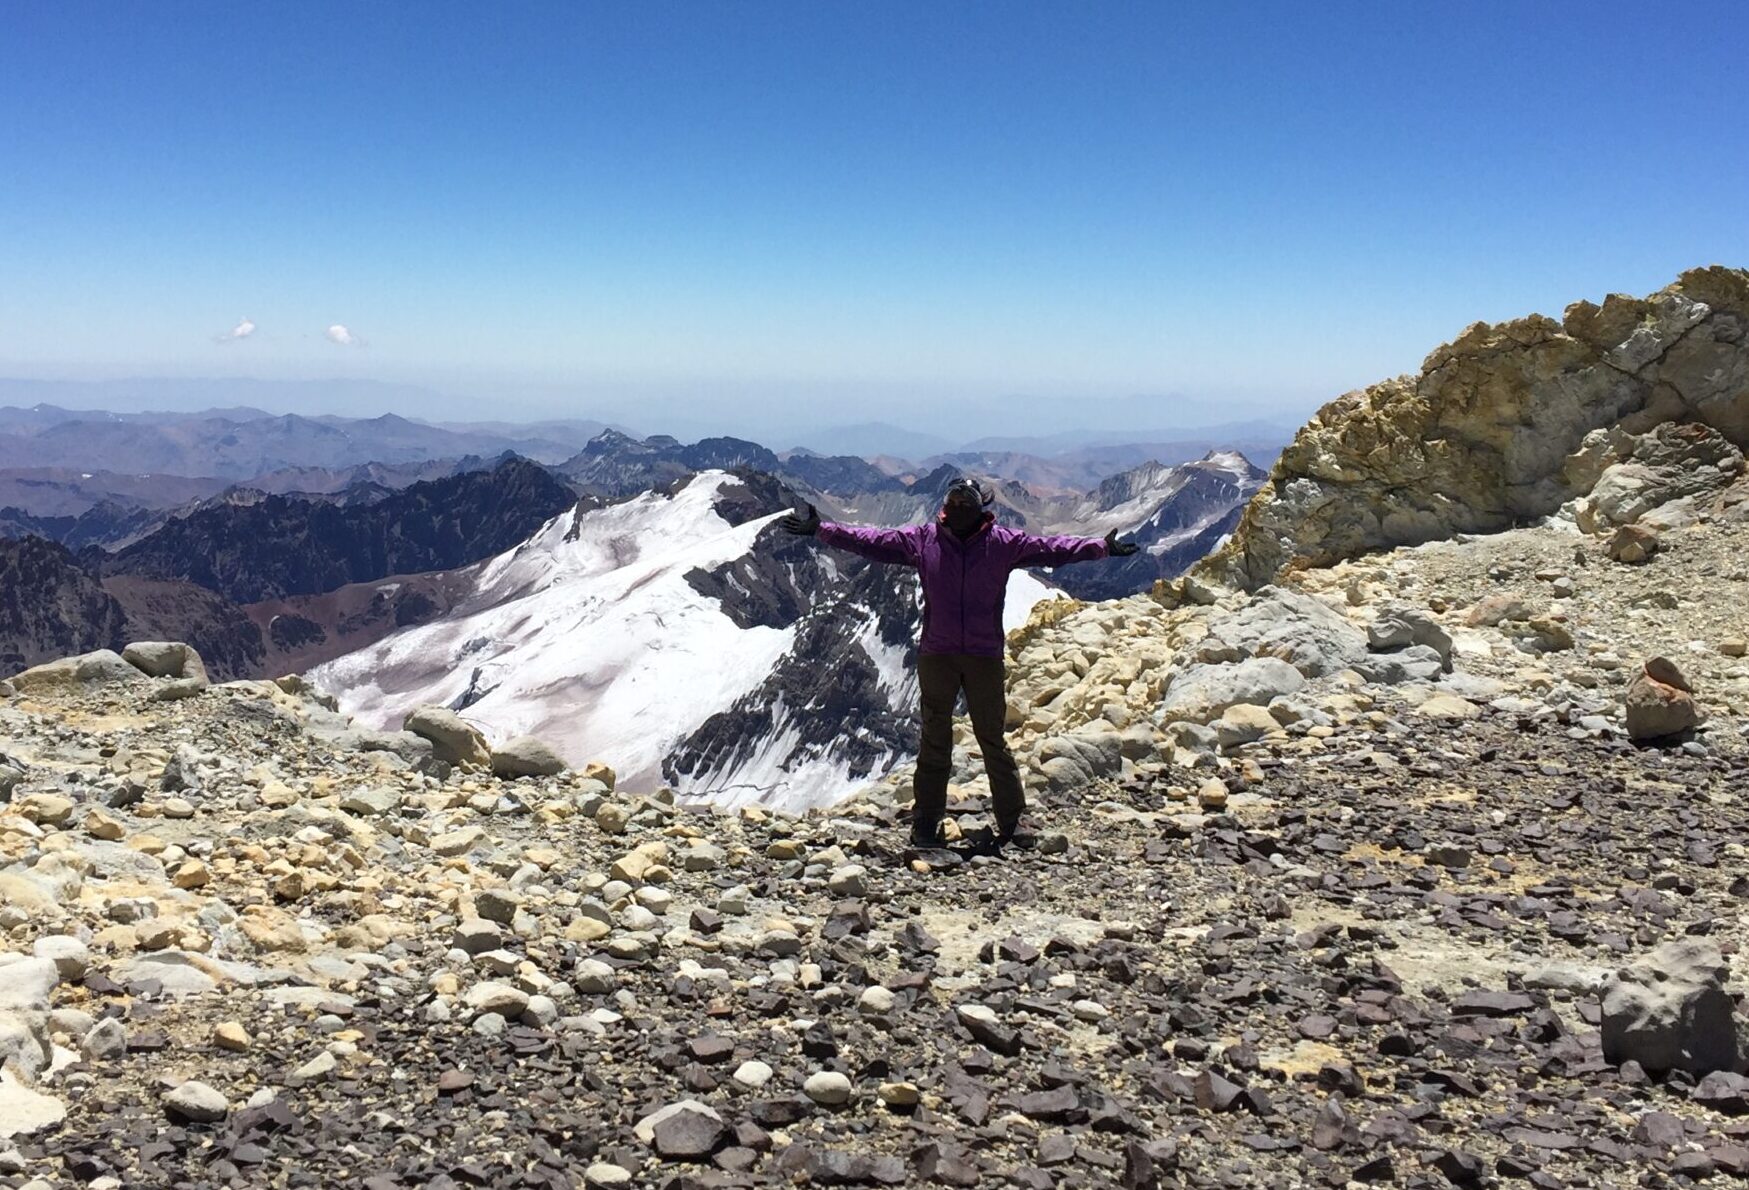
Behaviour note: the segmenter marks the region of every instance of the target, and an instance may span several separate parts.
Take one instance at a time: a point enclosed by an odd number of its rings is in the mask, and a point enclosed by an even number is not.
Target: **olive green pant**
[[[1005,739],[1006,698],[1004,661],[1000,658],[961,654],[921,654],[918,661],[921,713],[921,735],[914,781],[915,799],[914,821],[916,829],[928,830],[943,817],[951,762],[954,714],[959,695],[963,693],[992,794],[997,825],[1014,825],[1025,809],[1025,798],[1016,763]]]

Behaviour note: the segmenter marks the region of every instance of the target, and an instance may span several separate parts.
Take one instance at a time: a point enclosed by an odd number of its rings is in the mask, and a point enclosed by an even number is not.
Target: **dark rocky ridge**
[[[66,548],[39,537],[0,540],[0,677],[53,658],[99,649],[119,647],[126,634],[126,612],[101,584]]]
[[[450,569],[487,557],[521,543],[539,526],[574,503],[574,494],[537,463],[514,457],[491,470],[420,483],[368,504],[347,509],[328,502],[269,495],[251,504],[206,507],[163,528],[104,562],[105,573],[190,581],[243,604],[292,595],[318,593],[392,574]]]
[[[693,778],[688,786],[715,797],[757,801],[760,791],[711,785],[711,775],[731,772],[785,740],[784,754],[768,757],[787,769],[815,761],[845,765],[851,777],[860,779],[914,750],[916,729],[911,700],[920,594],[915,573],[905,568],[876,566],[854,556],[834,555],[829,570],[813,542],[795,539],[774,524],[763,531],[754,550],[724,567],[688,574],[688,581],[742,627],[796,628],[796,640],[757,687],[708,719],[671,751],[663,766],[669,779]],[[907,681],[896,690],[863,643],[864,637],[899,659]]]

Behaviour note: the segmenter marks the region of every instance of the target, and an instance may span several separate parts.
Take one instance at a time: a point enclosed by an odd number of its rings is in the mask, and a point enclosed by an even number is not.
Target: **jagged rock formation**
[[[0,538],[43,537],[78,551],[90,547],[111,548],[131,542],[155,528],[167,518],[162,511],[104,500],[76,515],[38,515],[16,507],[0,508]]]
[[[771,524],[745,556],[709,571],[695,570],[686,577],[694,588],[713,598],[738,625],[794,629],[794,642],[755,687],[712,715],[676,744],[664,761],[664,774],[679,788],[722,804],[783,801],[783,787],[797,784],[811,768],[854,783],[874,775],[915,750],[915,639],[920,595],[913,571],[871,565],[853,556],[827,557],[811,542],[798,541]]]
[[[102,562],[106,573],[189,581],[218,592],[239,603],[321,592],[394,574],[450,569],[473,562],[519,543],[544,522],[575,502],[573,493],[538,464],[513,456],[493,469],[420,483],[358,508],[274,495],[201,508]]]
[[[1749,444],[1749,272],[1712,266],[1684,273],[1676,283],[1644,299],[1611,294],[1600,306],[1583,300],[1569,307],[1560,322],[1540,314],[1498,325],[1477,324],[1429,356],[1419,375],[1382,382],[1327,404],[1296,436],[1246,510],[1231,541],[1198,569],[1202,578],[1253,589],[1292,567],[1320,566],[1372,550],[1448,537],[1457,532],[1493,532],[1551,514],[1582,491],[1585,469],[1567,467],[1593,431],[1615,428],[1628,435],[1642,435],[1669,421],[1690,421],[1711,427],[1738,449]]]

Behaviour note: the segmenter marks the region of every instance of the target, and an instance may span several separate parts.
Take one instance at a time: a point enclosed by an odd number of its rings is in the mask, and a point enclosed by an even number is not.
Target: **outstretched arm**
[[[1106,539],[1065,536],[1039,536],[1021,533],[1014,537],[1014,556],[1011,564],[1016,567],[1055,566],[1069,563],[1102,559],[1111,555]]]
[[[919,558],[916,527],[888,528],[876,528],[844,525],[830,522],[822,522],[816,536],[824,544],[849,551],[876,562],[917,566]]]

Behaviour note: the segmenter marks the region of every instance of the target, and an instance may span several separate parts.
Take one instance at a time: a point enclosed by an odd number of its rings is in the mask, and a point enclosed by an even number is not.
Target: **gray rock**
[[[1366,653],[1366,634],[1333,607],[1310,595],[1267,585],[1255,592],[1249,602],[1228,616],[1216,619],[1211,625],[1211,639],[1229,651],[1210,660],[1253,657],[1275,658],[1290,662],[1304,677],[1318,677],[1352,667],[1354,660]],[[1198,654],[1205,653],[1209,642],[1205,642]]]
[[[346,812],[365,817],[374,817],[394,814],[400,809],[402,798],[398,791],[379,787],[355,790],[348,793],[340,802],[340,808]]]
[[[122,983],[152,981],[159,983],[166,994],[178,997],[200,994],[214,990],[218,986],[216,980],[198,967],[193,957],[181,951],[165,950],[136,956],[120,964],[111,972],[112,978]]]
[[[839,1106],[848,1102],[853,1092],[853,1085],[846,1075],[833,1071],[822,1071],[814,1074],[804,1081],[803,1091],[813,1101],[829,1106]]]
[[[1617,974],[1604,989],[1601,1025],[1603,1052],[1606,1060],[1617,1064],[1632,1060],[1651,1073],[1680,1069],[1695,1075],[1739,1068],[1740,1056],[1733,1001],[1724,986],[1730,971],[1716,946],[1694,938],[1665,943]]]
[[[1453,642],[1450,634],[1427,613],[1411,608],[1390,608],[1380,613],[1367,630],[1368,645],[1373,651],[1388,652],[1419,645],[1430,648],[1437,654],[1444,669],[1450,670]]]
[[[1049,736],[1039,749],[1040,767],[1054,789],[1068,789],[1116,774],[1121,770],[1123,758],[1121,735],[1108,727],[1096,728],[1091,726],[1071,732]]]
[[[135,642],[126,646],[121,654],[123,658],[137,669],[151,677],[191,680],[203,686],[208,682],[207,671],[199,654],[192,646],[182,642]]]
[[[96,1023],[82,1038],[80,1044],[81,1051],[89,1060],[104,1061],[122,1057],[126,1053],[127,1035],[125,1027],[116,1018],[107,1018]]]
[[[1224,664],[1195,664],[1179,672],[1172,680],[1160,705],[1163,720],[1187,720],[1207,725],[1229,707],[1241,704],[1267,705],[1276,697],[1297,692],[1305,685],[1306,679],[1299,669],[1282,659],[1258,657],[1236,663]]]
[[[179,1085],[164,1096],[164,1104],[171,1113],[189,1121],[199,1123],[212,1123],[224,1119],[229,1111],[228,1101],[222,1093],[202,1082],[191,1080]]]
[[[516,914],[522,907],[522,898],[514,892],[501,889],[487,889],[475,895],[475,908],[481,919],[506,927],[512,927]]]
[[[64,935],[51,935],[40,938],[33,944],[32,951],[36,957],[49,959],[55,966],[61,980],[65,982],[76,982],[83,979],[90,962],[89,948],[77,938]]]
[[[53,959],[45,957],[18,957],[9,962],[0,962],[0,1009],[31,1011],[47,1011],[53,991],[61,981],[59,969]]]
[[[149,694],[149,700],[155,702],[175,702],[197,697],[210,687],[208,680],[203,678],[180,678],[166,681]]]
[[[614,968],[598,959],[582,959],[576,964],[571,981],[577,992],[588,994],[603,994],[612,992],[618,987],[618,981]]]
[[[681,1114],[696,1113],[721,1126],[723,1122],[719,1113],[708,1105],[693,1099],[687,1099],[666,1106],[637,1121],[634,1125],[634,1136],[645,1145],[654,1145],[657,1127]]]
[[[45,1013],[38,1011],[0,1010],[0,1068],[16,1070],[28,1081],[50,1066],[53,1056],[53,1047]]]
[[[490,762],[494,774],[502,778],[513,778],[527,776],[550,776],[562,773],[568,768],[563,759],[545,742],[533,736],[520,736],[492,749]]]
[[[500,948],[503,942],[503,934],[498,922],[482,917],[464,919],[457,927],[451,945],[465,951],[470,955],[480,955]]]
[[[1429,682],[1437,680],[1445,669],[1445,663],[1434,648],[1424,645],[1412,645],[1399,651],[1369,654],[1356,660],[1352,668],[1368,681],[1389,685],[1396,685],[1408,682]]]
[[[18,693],[33,694],[89,690],[112,684],[130,684],[146,681],[141,672],[112,650],[103,649],[42,664],[12,676],[10,681]]]

